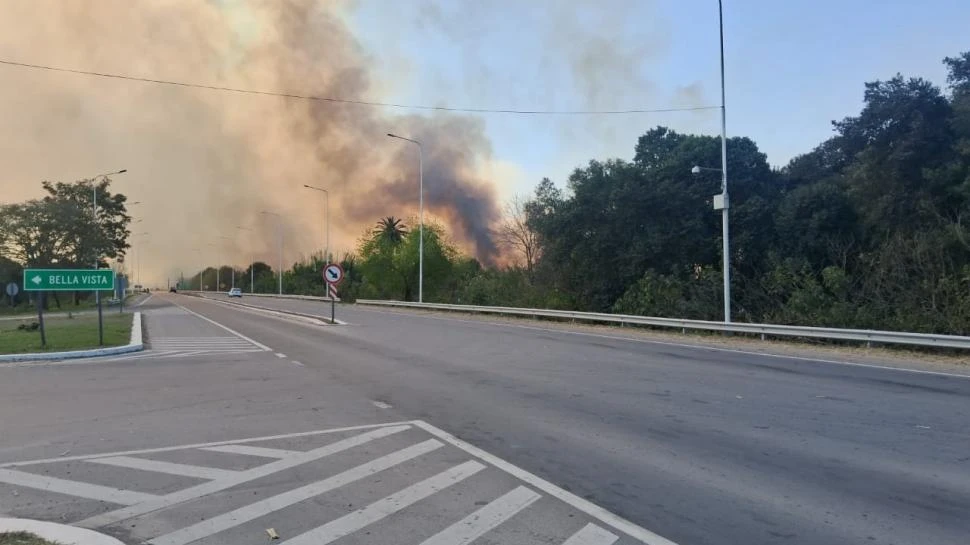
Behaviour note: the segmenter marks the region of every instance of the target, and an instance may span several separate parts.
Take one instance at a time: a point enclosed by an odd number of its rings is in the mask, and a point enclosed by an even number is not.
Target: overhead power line
[[[244,94],[259,95],[372,107],[438,111],[463,113],[538,115],[616,115],[699,111],[719,109],[721,106],[708,106],[650,109],[594,110],[530,110],[452,107],[391,103],[298,94],[293,93],[247,89],[178,81],[157,79],[34,64],[0,59],[0,64],[25,68],[83,75],[148,83]]]

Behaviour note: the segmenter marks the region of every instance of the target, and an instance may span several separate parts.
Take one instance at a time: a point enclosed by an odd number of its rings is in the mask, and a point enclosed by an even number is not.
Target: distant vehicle
[[[242,297],[242,292],[240,288],[233,288],[229,290],[228,295],[230,297]]]
[[[170,293],[177,293],[177,291],[176,287],[170,287],[169,290]]]

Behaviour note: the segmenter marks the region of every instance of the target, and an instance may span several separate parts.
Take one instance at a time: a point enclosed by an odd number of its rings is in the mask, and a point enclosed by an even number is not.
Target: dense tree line
[[[104,177],[98,181],[84,180],[73,183],[44,181],[42,186],[46,194],[41,198],[18,203],[0,205],[0,284],[22,281],[22,268],[92,268],[96,262],[101,267],[107,267],[110,260],[122,262],[129,247],[128,238],[131,219],[126,210],[127,196],[110,192],[110,179]],[[73,295],[75,304],[89,296],[89,292],[78,292]],[[96,213],[92,202],[96,191],[98,205]],[[54,299],[59,307],[60,301],[55,293]]]
[[[762,322],[970,334],[970,52],[943,60],[950,72],[945,90],[923,79],[898,76],[866,84],[862,112],[833,123],[834,136],[775,170],[753,140],[739,136],[727,140],[731,227],[732,300],[735,320]],[[720,192],[720,174],[715,167],[692,175],[692,166],[720,167],[720,139],[710,136],[685,134],[657,126],[637,139],[632,160],[594,160],[573,172],[564,187],[542,179],[531,198],[510,201],[494,236],[514,260],[502,268],[485,268],[459,251],[439,224],[425,224],[424,300],[429,301],[574,309],[717,320],[722,319],[721,218],[712,206],[712,196]],[[418,223],[385,217],[361,238],[356,252],[341,259],[348,274],[340,292],[343,298],[418,299]],[[318,255],[284,273],[285,292],[325,294],[320,270],[326,260]],[[258,291],[275,291],[272,271],[265,264],[256,282]]]

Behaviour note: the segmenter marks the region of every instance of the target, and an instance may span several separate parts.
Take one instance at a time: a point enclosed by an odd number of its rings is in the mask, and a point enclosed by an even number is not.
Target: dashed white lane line
[[[444,446],[441,442],[431,439],[378,458],[328,478],[270,497],[148,541],[154,545],[184,545],[212,535],[317,496],[395,466]]]
[[[566,540],[562,545],[610,545],[619,539],[617,536],[591,523],[590,523]]]
[[[467,545],[512,517],[539,499],[540,495],[522,485],[496,499],[435,535],[424,541],[419,545]]]
[[[290,545],[326,545],[402,510],[485,469],[486,465],[470,460],[399,491],[365,507],[286,541]]]
[[[301,367],[305,367],[306,366],[302,363],[298,361],[293,360],[292,362],[293,364]]]
[[[287,357],[285,354],[281,353],[276,353],[275,356],[282,359]]]
[[[37,489],[55,492],[122,505],[132,505],[151,500],[159,499],[155,495],[126,490],[117,489],[104,486],[61,479],[13,470],[0,469],[0,482]]]
[[[372,401],[372,404],[376,407],[382,409],[389,409],[393,406],[389,404],[381,401]]]

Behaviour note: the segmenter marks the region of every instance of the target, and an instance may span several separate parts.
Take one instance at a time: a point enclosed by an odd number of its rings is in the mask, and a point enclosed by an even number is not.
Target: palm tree
[[[377,222],[377,227],[373,230],[374,237],[381,241],[388,242],[394,245],[401,243],[407,233],[407,229],[402,220],[391,216],[383,218]]]

